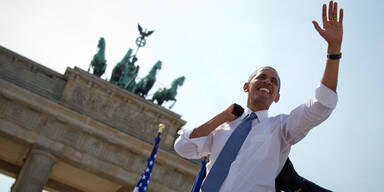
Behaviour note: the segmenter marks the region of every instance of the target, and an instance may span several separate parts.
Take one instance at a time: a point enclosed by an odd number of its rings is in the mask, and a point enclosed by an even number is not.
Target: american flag
[[[147,162],[147,166],[144,172],[141,176],[139,181],[135,187],[133,191],[134,192],[147,192],[150,178],[154,164],[156,157],[156,155],[158,148],[160,140],[160,136],[163,129],[164,128],[160,128],[164,125],[161,125],[158,133],[157,137],[155,138],[155,142],[151,155],[148,159]]]

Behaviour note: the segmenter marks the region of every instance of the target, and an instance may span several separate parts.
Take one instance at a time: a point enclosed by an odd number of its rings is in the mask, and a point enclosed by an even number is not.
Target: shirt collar
[[[262,111],[257,111],[255,112],[257,116],[257,117],[261,122],[264,119],[268,118],[268,110],[260,110]],[[254,111],[250,110],[252,109],[246,108],[242,116],[242,118],[244,118],[248,116],[248,115]]]

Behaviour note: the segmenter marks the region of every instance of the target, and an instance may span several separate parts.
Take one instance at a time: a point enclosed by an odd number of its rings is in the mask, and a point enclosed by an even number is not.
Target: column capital
[[[38,149],[34,148],[35,149],[32,149],[30,153],[33,154],[38,154],[46,156],[50,158],[55,162],[57,162],[57,159],[54,155],[47,151],[42,149]]]
[[[26,192],[24,191],[33,192],[40,192],[43,190],[53,166],[58,159],[48,151],[44,150],[45,149],[32,148],[19,174],[13,187],[12,188],[12,192]]]

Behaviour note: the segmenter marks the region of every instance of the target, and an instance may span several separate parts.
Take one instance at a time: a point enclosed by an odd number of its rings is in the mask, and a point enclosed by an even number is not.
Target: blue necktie
[[[235,129],[228,139],[219,155],[206,178],[202,186],[201,190],[204,192],[218,192],[220,189],[229,171],[231,164],[235,160],[238,153],[241,147],[249,133],[251,129],[252,125],[252,120],[257,118],[256,113],[251,113],[248,117],[244,119],[242,123]]]

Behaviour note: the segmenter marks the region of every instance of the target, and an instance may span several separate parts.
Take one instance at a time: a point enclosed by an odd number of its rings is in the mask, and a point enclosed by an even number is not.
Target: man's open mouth
[[[258,89],[261,91],[263,91],[269,94],[271,91],[268,89],[263,87]]]

